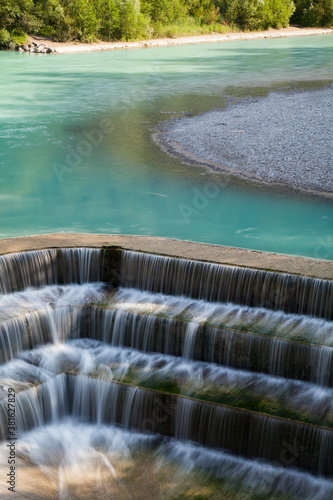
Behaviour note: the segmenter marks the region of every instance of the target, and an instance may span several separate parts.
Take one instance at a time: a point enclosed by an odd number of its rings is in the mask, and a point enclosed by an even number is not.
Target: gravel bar
[[[269,185],[277,185],[332,198],[333,192],[333,84],[329,84],[324,90],[304,91],[271,92],[268,97],[254,98],[247,98],[229,105],[224,110],[215,110],[198,116],[177,118],[159,126],[154,138],[167,152],[191,164],[205,166],[216,172],[227,173],[254,182]]]

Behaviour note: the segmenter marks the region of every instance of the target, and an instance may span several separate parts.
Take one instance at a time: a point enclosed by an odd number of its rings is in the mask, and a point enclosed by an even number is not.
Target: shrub
[[[292,22],[298,23],[304,26],[313,26],[326,27],[333,26],[333,0],[295,0],[296,10],[292,18]]]
[[[113,34],[113,38],[120,40],[128,40],[132,39],[145,38],[150,36],[150,19],[140,11],[140,0],[117,0],[117,8],[118,12],[117,17],[117,23],[114,27]]]
[[[96,16],[96,12],[94,8],[94,4],[89,0],[73,0],[69,2],[65,11],[68,16],[67,22],[66,22],[68,31],[72,33],[75,39],[86,42],[91,42],[95,39],[98,32],[99,25],[99,21]]]
[[[142,12],[147,15],[151,18],[153,22],[157,22],[162,24],[166,24],[178,21],[185,18],[188,14],[188,9],[183,0],[142,0]]]
[[[56,32],[54,27],[49,25],[45,25],[45,26],[40,27],[37,32],[37,34],[43,36],[48,37],[52,37]]]
[[[155,37],[205,33],[215,31],[224,32],[235,26],[245,30],[258,30],[270,27],[286,27],[292,14],[292,21],[306,26],[333,26],[333,0],[125,0],[0,0],[0,27],[1,31],[0,46],[7,47],[18,39],[20,44],[26,33],[34,33],[46,36],[53,36],[58,42],[73,39],[90,42],[98,38],[106,40],[129,40]]]
[[[262,28],[262,18],[261,9],[263,5],[263,0],[232,0],[227,10],[226,15],[228,22],[236,24],[245,30],[254,30]]]
[[[0,48],[5,49],[14,49],[18,45],[22,45],[27,42],[27,37],[25,33],[23,31],[19,30],[15,30],[10,32],[4,29],[0,29]]]
[[[102,38],[106,40],[110,40],[116,37],[116,33],[119,28],[120,22],[120,11],[117,4],[117,0],[101,0],[97,6],[98,12],[98,16],[100,20],[100,34]]]
[[[34,9],[34,4],[32,0],[0,0],[0,25],[1,29],[6,29],[7,31],[14,30],[21,30],[25,32],[33,31],[41,25],[41,21],[35,16]]]
[[[293,0],[265,0],[264,4],[262,8],[262,15],[263,21],[262,27],[265,28],[273,27],[274,28],[280,28],[287,27],[291,16],[295,10],[295,6]]]
[[[26,43],[27,39],[27,35],[21,30],[14,30],[14,31],[10,33],[11,38],[13,43],[16,45],[22,45]]]
[[[188,2],[189,14],[196,19],[202,24],[212,25],[216,23],[220,16],[220,9],[218,5],[212,0],[189,0]]]
[[[226,13],[226,16],[230,23],[234,23],[246,30],[251,30],[266,29],[270,27],[279,28],[288,26],[290,17],[296,8],[292,0],[232,0],[232,1]]]
[[[0,29],[0,47],[3,48],[8,48],[11,41],[11,37],[9,32],[5,29]]]

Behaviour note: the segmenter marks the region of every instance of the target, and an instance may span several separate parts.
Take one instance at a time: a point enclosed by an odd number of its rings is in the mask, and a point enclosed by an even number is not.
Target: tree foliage
[[[298,23],[304,26],[311,26],[326,27],[333,26],[333,0],[295,0],[296,9],[292,19],[293,22]]]
[[[266,29],[270,27],[276,28],[287,27],[289,23],[289,20],[295,9],[294,1],[290,0],[232,0],[226,12],[226,16],[229,21],[236,24],[246,30],[255,30]]]
[[[333,25],[333,0],[0,0],[0,46],[7,46],[18,37],[24,37],[26,33],[50,36],[59,41],[76,40],[89,42],[96,39],[111,40],[130,40],[163,36],[173,30],[177,35],[202,29],[217,31],[227,23],[245,30],[257,30],[273,27],[277,28],[288,26],[289,20],[308,26],[326,26]]]

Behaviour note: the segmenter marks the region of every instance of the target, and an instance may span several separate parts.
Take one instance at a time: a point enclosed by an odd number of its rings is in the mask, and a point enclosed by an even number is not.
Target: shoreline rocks
[[[37,53],[44,54],[50,54],[57,53],[57,50],[43,43],[31,42],[33,43],[28,43],[21,45],[17,45],[15,46],[15,50],[21,52]]]

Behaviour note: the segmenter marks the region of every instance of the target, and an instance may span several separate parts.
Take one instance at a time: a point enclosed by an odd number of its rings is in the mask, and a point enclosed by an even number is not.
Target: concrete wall
[[[11,253],[52,248],[67,248],[84,247],[99,248],[103,246],[115,246],[127,250],[140,251],[174,257],[245,267],[256,269],[267,270],[323,279],[333,280],[333,262],[329,261],[242,249],[155,237],[118,235],[78,234],[68,234],[60,233],[56,234],[32,236],[6,239],[0,240],[0,255]]]

